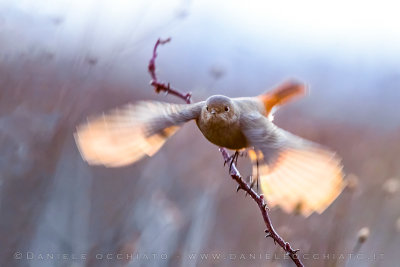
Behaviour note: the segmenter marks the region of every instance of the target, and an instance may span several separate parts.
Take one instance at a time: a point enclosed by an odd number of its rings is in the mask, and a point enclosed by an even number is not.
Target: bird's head
[[[233,101],[228,97],[220,95],[215,95],[208,98],[204,107],[203,106],[202,115],[206,120],[216,121],[225,120],[231,122],[237,119],[236,109]]]

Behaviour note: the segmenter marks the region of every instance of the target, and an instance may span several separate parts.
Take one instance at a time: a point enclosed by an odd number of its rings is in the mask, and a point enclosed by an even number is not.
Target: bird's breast
[[[216,118],[205,121],[200,119],[196,121],[198,127],[205,137],[212,143],[218,146],[223,147],[230,149],[237,150],[247,147],[248,143],[245,137],[240,128],[240,125],[238,121],[232,123],[228,123],[224,120],[220,120]]]

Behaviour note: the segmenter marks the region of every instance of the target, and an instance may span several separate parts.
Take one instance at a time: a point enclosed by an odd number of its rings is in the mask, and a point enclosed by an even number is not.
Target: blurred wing
[[[116,167],[130,164],[140,159],[146,155],[151,156],[159,150],[166,140],[176,132],[181,124],[196,118],[200,113],[202,102],[190,105],[180,105],[165,103],[147,101],[127,105],[100,116],[88,119],[88,122],[77,127],[77,131],[74,135],[77,145],[82,156],[89,164],[99,165],[101,164],[110,167]]]
[[[298,212],[305,216],[309,216],[314,211],[321,213],[334,201],[344,188],[344,182],[342,176],[342,167],[340,159],[334,153],[319,145],[296,136],[277,127],[265,117],[253,116],[246,125],[245,135],[254,148],[249,154],[253,164],[253,175],[260,174],[261,189],[265,195],[270,206],[279,206],[287,212]]]

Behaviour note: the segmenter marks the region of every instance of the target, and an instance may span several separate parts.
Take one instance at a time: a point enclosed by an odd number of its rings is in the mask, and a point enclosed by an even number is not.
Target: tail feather
[[[258,97],[263,103],[267,114],[270,114],[273,108],[277,106],[282,105],[290,101],[294,98],[305,94],[306,90],[306,85],[302,83],[294,81],[288,81],[273,89],[273,90],[259,96]]]

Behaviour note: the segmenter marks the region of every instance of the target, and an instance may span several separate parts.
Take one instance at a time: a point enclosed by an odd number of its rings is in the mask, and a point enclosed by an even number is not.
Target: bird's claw
[[[228,162],[229,164],[229,171],[233,170],[232,169],[233,164],[236,164],[237,165],[238,158],[240,154],[238,151],[235,151],[235,153],[233,155],[229,156],[229,158],[224,161],[224,167]]]

